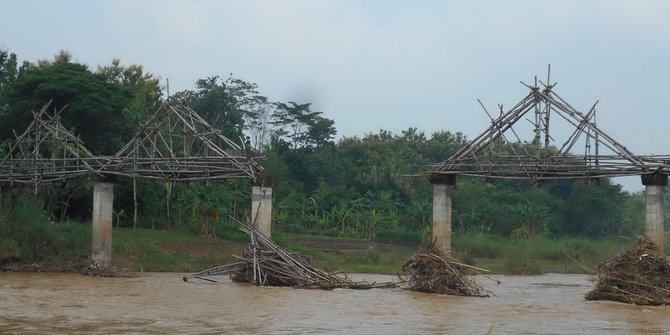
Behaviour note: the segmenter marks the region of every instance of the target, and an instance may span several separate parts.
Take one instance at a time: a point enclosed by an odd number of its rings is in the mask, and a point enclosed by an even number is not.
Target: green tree
[[[218,129],[227,137],[234,141],[239,141],[243,136],[245,111],[241,109],[234,94],[230,90],[228,85],[218,75],[197,80],[196,85],[196,91],[187,90],[176,93],[172,98],[186,102],[190,107],[206,120],[209,124]]]
[[[131,96],[129,103],[123,108],[124,117],[124,121],[137,127],[151,116],[159,106],[162,94],[160,84],[160,79],[145,71],[142,65],[132,64],[124,67],[119,59],[113,59],[112,63],[108,65],[99,67],[96,73],[108,82],[120,86],[122,90]]]
[[[311,103],[301,104],[290,102],[288,104],[282,103],[276,103],[277,108],[274,114],[272,124],[276,127],[275,134],[275,140],[279,147],[295,149],[302,148],[316,148],[331,144],[336,132],[334,125],[334,121],[323,117],[321,112],[311,111]]]
[[[89,149],[97,154],[112,154],[122,146],[125,140],[121,135],[128,133],[129,124],[124,122],[122,111],[132,98],[128,92],[124,92],[119,86],[108,82],[100,75],[91,72],[86,65],[72,62],[70,53],[62,51],[51,60],[42,60],[35,64],[26,64],[16,79],[7,84],[5,98],[7,108],[3,116],[3,121],[0,125],[0,137],[11,138],[14,130],[20,132],[27,127],[32,118],[31,112],[40,110],[49,100],[53,101],[51,108],[58,110],[67,106],[61,116],[61,122],[68,128],[74,128]]]

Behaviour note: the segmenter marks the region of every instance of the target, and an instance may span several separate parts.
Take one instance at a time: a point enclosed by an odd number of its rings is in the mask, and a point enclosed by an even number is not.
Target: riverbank
[[[454,254],[465,263],[491,270],[494,274],[588,273],[592,273],[599,264],[628,248],[634,243],[634,239],[612,238],[595,240],[575,238],[520,239],[483,234],[456,234],[453,240]],[[188,231],[115,228],[113,232],[113,265],[134,272],[194,272],[213,266],[237,261],[233,255],[240,255],[241,249],[245,246],[244,235],[234,234],[221,234],[229,238],[202,239]],[[309,257],[315,266],[330,271],[388,274],[395,274],[419,246],[378,243],[362,240],[309,235],[285,234],[275,231],[272,238],[284,248],[299,252]],[[61,259],[54,257],[44,259],[42,263],[33,261],[15,264],[5,263],[1,268],[8,270],[39,271],[43,272],[76,271],[78,262],[85,262],[90,252],[90,229],[86,226],[62,228],[62,234],[74,234],[84,247],[80,248],[77,255],[69,251],[66,258]]]
[[[453,244],[455,255],[465,263],[488,269],[497,274],[585,273],[593,273],[599,264],[628,248],[635,242],[631,239],[614,238],[594,240],[577,238],[516,239],[483,234],[459,234],[454,236]],[[223,238],[211,239],[201,239],[192,233],[183,231],[165,231],[141,229],[115,229],[113,242],[115,266],[138,272],[147,271],[170,272],[194,272],[213,266],[236,261],[233,255],[239,255],[246,244],[237,234],[233,240]],[[309,257],[314,265],[325,270],[362,273],[396,274],[407,259],[412,256],[418,246],[377,243],[364,240],[273,232],[273,239],[282,247],[299,252]]]

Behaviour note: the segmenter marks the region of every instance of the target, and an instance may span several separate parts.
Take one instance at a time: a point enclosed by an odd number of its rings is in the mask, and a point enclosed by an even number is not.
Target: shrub
[[[58,225],[51,223],[34,199],[26,197],[20,197],[11,205],[5,205],[0,208],[0,236],[2,236],[0,251],[0,265],[12,262],[21,262],[25,263],[42,261],[48,259],[58,259],[62,260],[87,255],[90,247],[90,229],[70,223],[63,223]]]
[[[217,223],[215,226],[216,237],[241,242],[249,242],[249,236],[245,233],[240,230],[237,226],[229,223]]]

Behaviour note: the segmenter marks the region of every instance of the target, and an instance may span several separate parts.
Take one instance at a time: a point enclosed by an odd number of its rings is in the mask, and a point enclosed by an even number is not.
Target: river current
[[[86,334],[95,333],[118,334],[165,334],[182,333],[205,334],[581,334],[670,334],[670,307],[644,307],[612,302],[586,302],[583,295],[593,287],[593,276],[583,275],[549,274],[538,276],[494,276],[500,283],[483,278],[476,279],[491,292],[488,298],[459,297],[420,293],[397,289],[352,290],[338,289],[330,291],[283,288],[264,288],[234,283],[222,276],[215,284],[194,279],[185,284],[177,273],[147,273],[135,278],[93,278],[76,274],[32,273],[0,273],[0,334]],[[352,278],[373,281],[393,281],[395,276],[357,275]]]

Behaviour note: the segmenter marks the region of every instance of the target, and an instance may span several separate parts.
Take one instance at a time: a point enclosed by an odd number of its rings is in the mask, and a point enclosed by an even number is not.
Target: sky
[[[489,121],[476,100],[480,99],[489,110],[496,110],[498,103],[511,107],[528,93],[520,81],[532,83],[535,76],[543,80],[551,63],[551,80],[558,83],[554,91],[584,113],[598,100],[598,126],[636,154],[670,154],[666,92],[670,87],[670,1],[634,0],[459,1],[325,0],[248,0],[192,1],[158,0],[77,1],[71,0],[47,1],[22,0],[3,3],[0,24],[0,47],[16,53],[21,61],[50,58],[61,49],[69,51],[75,60],[95,68],[119,58],[123,64],[141,64],[148,71],[170,82],[170,92],[193,88],[196,80],[210,76],[235,77],[258,84],[261,93],[276,101],[309,102],[326,117],[334,120],[339,136],[362,136],[383,129],[398,133],[412,126],[429,134],[440,129],[463,133],[472,139],[488,126]],[[638,177],[619,180],[626,189],[636,191],[643,189]],[[530,140],[533,134],[523,131],[521,138]]]

